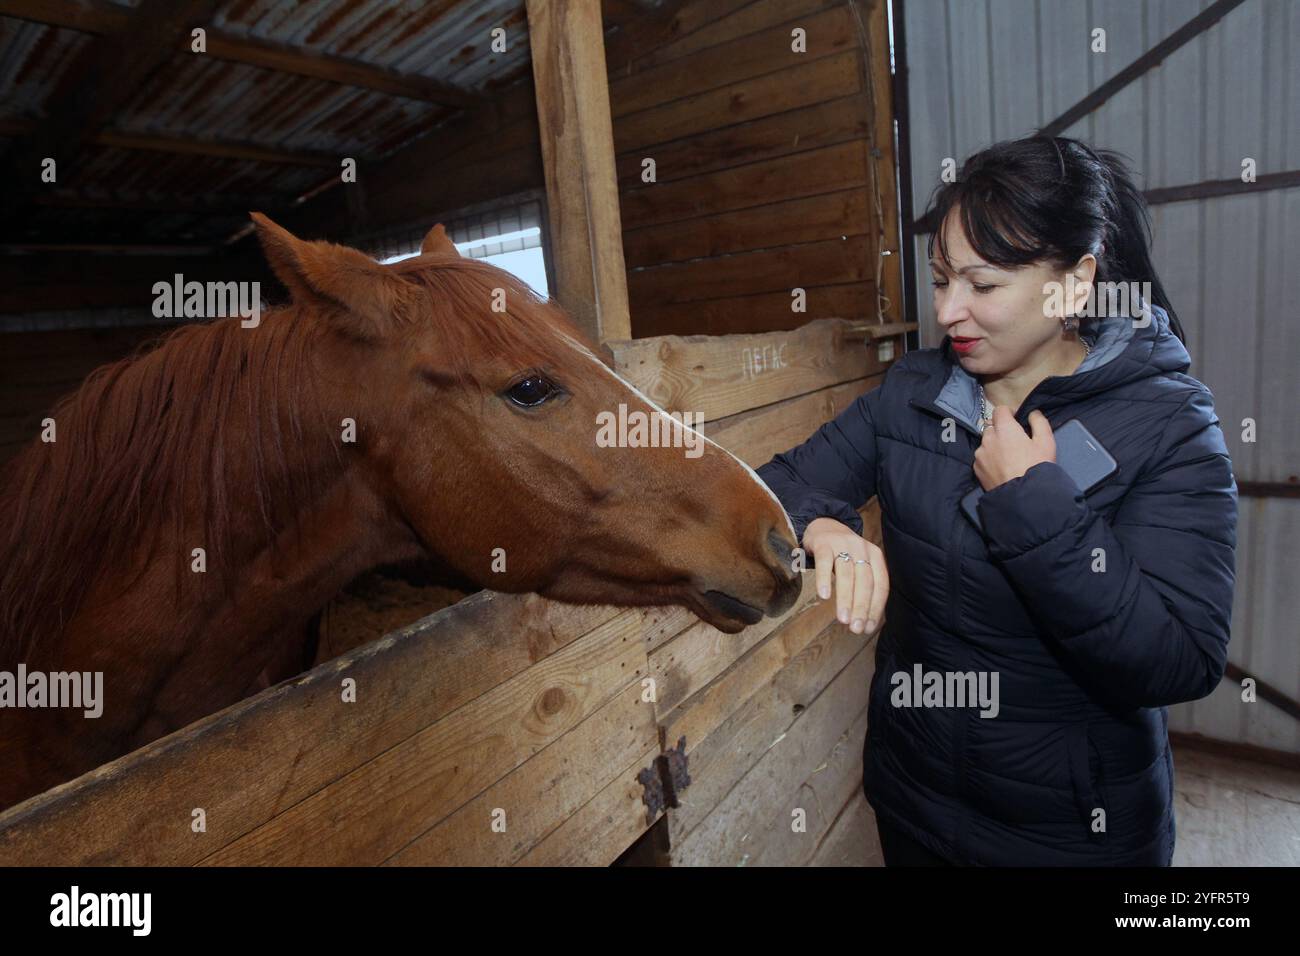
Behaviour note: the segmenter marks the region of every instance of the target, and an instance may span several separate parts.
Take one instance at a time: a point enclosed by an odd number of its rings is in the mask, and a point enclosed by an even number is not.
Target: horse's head
[[[779,502],[746,465],[661,410],[611,370],[553,302],[543,302],[515,277],[482,261],[460,257],[440,225],[427,235],[420,256],[386,266],[351,248],[301,240],[255,213],[269,262],[298,305],[296,321],[321,322],[318,383],[330,410],[356,420],[356,443],[348,447],[370,488],[393,509],[435,559],[486,588],[514,592],[534,591],[561,601],[625,605],[682,604],[724,632],[790,608],[800,590],[799,576],[791,570],[792,528]]]

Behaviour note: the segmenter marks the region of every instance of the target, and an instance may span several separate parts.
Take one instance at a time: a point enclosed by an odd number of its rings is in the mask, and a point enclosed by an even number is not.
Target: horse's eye
[[[507,397],[516,404],[526,407],[533,407],[541,405],[560,391],[556,385],[541,375],[533,374],[511,386],[506,392]]]

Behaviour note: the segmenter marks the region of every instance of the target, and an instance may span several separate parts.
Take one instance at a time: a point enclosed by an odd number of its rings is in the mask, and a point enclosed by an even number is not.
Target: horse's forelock
[[[586,340],[554,301],[543,301],[522,280],[488,263],[469,258],[440,255],[407,259],[393,266],[395,272],[425,290],[428,307],[418,320],[430,322],[440,356],[458,376],[484,388],[484,360],[491,356],[521,368],[542,364],[563,364],[571,351],[564,336]],[[504,289],[507,312],[492,312],[494,290]]]

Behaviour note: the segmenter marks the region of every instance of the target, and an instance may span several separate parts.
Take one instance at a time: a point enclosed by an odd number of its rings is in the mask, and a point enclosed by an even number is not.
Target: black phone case
[[[1117,471],[1117,462],[1078,419],[1071,419],[1053,432],[1056,442],[1057,462],[1085,495]],[[983,529],[976,504],[984,493],[984,489],[978,485],[961,500],[961,509],[977,528]]]

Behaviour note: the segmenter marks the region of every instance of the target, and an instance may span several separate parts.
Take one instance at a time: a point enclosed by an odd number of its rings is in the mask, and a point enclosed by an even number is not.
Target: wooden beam
[[[0,245],[0,254],[51,253],[79,252],[84,253],[104,253],[118,255],[172,256],[206,256],[214,253],[218,247],[212,245],[142,244],[50,243],[10,243]]]
[[[526,0],[550,221],[550,232],[557,283],[557,297],[594,341],[631,338],[631,331],[601,14],[599,0]]]
[[[114,129],[104,129],[88,137],[86,141],[95,145],[124,149],[154,151],[188,155],[201,155],[287,165],[310,166],[326,168],[338,168],[340,156],[299,150],[287,150],[242,142],[218,141],[139,133]],[[10,118],[0,121],[0,135],[15,137],[33,136],[39,132],[41,124],[33,120]]]
[[[132,16],[132,9],[104,0],[0,0],[0,16],[12,17],[36,23],[101,35],[115,33],[126,27]]]
[[[1143,191],[1142,195],[1148,205],[1213,198],[1221,196],[1249,194],[1300,186],[1300,170],[1289,170],[1284,172],[1261,174],[1253,182],[1245,182],[1238,178],[1233,178],[1155,188]],[[909,225],[908,230],[909,235],[923,235],[934,231],[935,226],[930,215],[925,214]]]
[[[290,73],[457,108],[471,108],[483,105],[485,97],[450,84],[418,75],[406,74],[371,64],[326,54],[316,54],[206,26],[206,54],[220,59],[242,63],[279,72]],[[132,16],[130,9],[102,0],[0,0],[0,15],[100,35],[110,35],[126,28]]]
[[[1238,497],[1281,498],[1300,498],[1300,484],[1293,482],[1270,482],[1242,481],[1238,482]]]
[[[93,209],[167,213],[183,213],[208,216],[245,215],[251,210],[261,211],[275,219],[277,213],[293,209],[292,201],[280,196],[254,196],[243,199],[235,198],[200,196],[92,196],[79,193],[59,193],[55,194],[39,194],[32,199],[35,205],[52,208]]]
[[[155,135],[149,135],[117,130],[104,130],[91,139],[96,145],[135,150],[155,151],[186,155],[198,155],[276,164],[340,169],[341,157],[307,151],[270,148],[251,143],[226,142]]]
[[[168,280],[177,272],[197,281],[261,281],[268,289],[273,278],[258,250],[251,246],[235,255],[228,251],[220,256],[168,255],[93,255],[82,252],[51,252],[35,255],[0,255],[0,326],[4,325],[3,314],[41,311],[136,307],[146,312],[153,300],[152,287],[158,280]]]
[[[207,28],[207,53],[211,56],[278,72],[289,73],[460,109],[482,107],[486,101],[485,97],[444,82],[331,55],[310,53],[215,29]]]
[[[1146,190],[1143,195],[1150,205],[1230,195],[1254,193],[1300,186],[1300,169],[1282,172],[1259,175],[1254,182],[1244,182],[1239,178],[1206,181],[1190,184]]]
[[[1245,0],[1214,0],[1216,1],[1136,59],[1041,129],[1043,135],[1056,136],[1082,118],[1093,112],[1123,89],[1159,64],[1177,50],[1216,23],[1224,16],[1241,4]]]
[[[1256,692],[1259,698],[1272,704],[1296,721],[1300,721],[1300,703],[1275,686],[1245,671],[1229,660],[1225,668],[1223,679],[1238,684],[1247,679],[1254,681]]]

